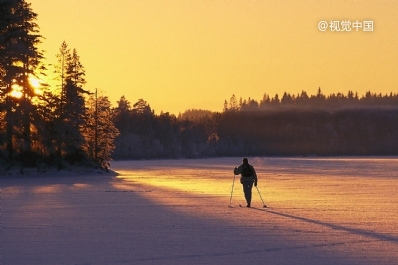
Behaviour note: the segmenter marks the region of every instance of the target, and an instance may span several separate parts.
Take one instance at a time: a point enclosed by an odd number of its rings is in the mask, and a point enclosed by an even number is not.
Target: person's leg
[[[245,199],[247,202],[247,191],[248,193],[247,189],[248,191],[247,187],[247,183],[246,182],[242,182],[243,190]]]
[[[248,207],[250,207],[251,203],[252,194],[252,190],[253,182],[243,182],[242,185],[243,183],[243,188],[244,194],[247,204]]]
[[[253,182],[249,182],[247,185],[247,190],[248,188],[247,195],[248,193],[247,198],[247,204],[248,202],[247,206],[250,207],[251,203],[252,196],[252,192]]]

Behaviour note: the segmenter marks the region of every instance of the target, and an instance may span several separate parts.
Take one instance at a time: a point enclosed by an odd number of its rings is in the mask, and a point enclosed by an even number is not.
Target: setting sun
[[[22,87],[18,86],[20,85],[15,84],[13,85],[12,86],[12,91],[10,92],[10,96],[14,98],[21,98],[23,94],[22,91]]]
[[[29,83],[30,83],[32,87],[37,88],[41,87],[40,86],[40,80],[39,80],[35,77],[31,75],[29,78]]]
[[[41,88],[42,86],[42,81],[34,76],[33,75],[29,75],[29,83],[32,88],[34,92],[34,94],[39,95],[43,92]],[[23,89],[20,85],[16,84],[13,84],[12,87],[12,91],[10,92],[10,96],[14,98],[21,98],[23,95]]]
[[[32,75],[30,75],[29,78],[29,82],[32,87],[34,90],[35,94],[42,94],[42,89],[40,89],[42,84],[42,81],[34,76]]]

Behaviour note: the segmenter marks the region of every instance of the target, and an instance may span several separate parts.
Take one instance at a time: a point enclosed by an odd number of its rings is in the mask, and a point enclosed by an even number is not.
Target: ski
[[[239,207],[243,207],[241,208],[245,207],[249,208],[253,208],[258,209],[256,207],[250,206],[251,207],[244,206],[240,204],[239,203]],[[263,208],[269,208],[265,205],[263,205]]]
[[[237,205],[241,208],[247,208],[260,209],[258,207],[254,207],[252,206],[248,207],[241,204]],[[231,205],[227,206],[230,208],[235,208],[235,206]],[[269,208],[265,205],[263,205],[263,208]]]

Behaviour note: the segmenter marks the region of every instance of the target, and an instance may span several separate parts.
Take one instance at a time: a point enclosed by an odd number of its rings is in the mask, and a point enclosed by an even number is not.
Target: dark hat
[[[248,159],[247,158],[243,158],[243,163],[248,163]]]

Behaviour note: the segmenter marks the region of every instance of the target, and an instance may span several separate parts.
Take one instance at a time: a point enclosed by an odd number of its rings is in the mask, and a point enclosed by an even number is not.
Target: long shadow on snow
[[[351,233],[364,236],[373,238],[384,241],[388,241],[393,243],[398,244],[398,238],[394,236],[378,233],[369,231],[362,229],[352,228],[334,224],[320,221],[303,217],[291,215],[289,214],[279,212],[272,210],[268,210],[257,208],[252,207],[251,209],[261,211],[280,216],[310,223],[318,225],[324,226],[337,230],[345,231]]]

